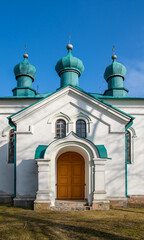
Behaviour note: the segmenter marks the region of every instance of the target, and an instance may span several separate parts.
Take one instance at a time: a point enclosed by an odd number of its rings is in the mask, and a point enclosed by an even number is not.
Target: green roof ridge
[[[57,92],[58,92],[67,87],[70,86],[73,88],[78,90],[84,93],[89,96],[90,96],[95,99],[96,99],[106,105],[125,115],[131,118],[131,119],[135,119],[135,118],[128,114],[120,110],[115,107],[114,107],[111,105],[101,100],[100,98],[92,96],[88,93],[78,87],[74,87],[74,86],[69,85],[58,89],[54,92],[53,92],[47,96],[44,97],[34,103],[23,109],[15,113],[8,117],[7,118],[9,119],[14,116],[23,111],[27,109],[41,101],[54,94]]]

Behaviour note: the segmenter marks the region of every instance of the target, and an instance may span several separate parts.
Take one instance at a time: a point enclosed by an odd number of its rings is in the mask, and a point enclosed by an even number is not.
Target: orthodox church
[[[29,207],[32,203],[35,209],[52,209],[61,207],[66,208],[70,205],[73,210],[85,205],[90,209],[109,209],[110,205],[126,206],[128,202],[135,202],[140,203],[144,202],[144,155],[143,151],[144,147],[144,98],[138,98],[128,97],[128,90],[124,88],[124,81],[126,73],[126,67],[115,60],[118,58],[114,53],[112,59],[112,63],[105,68],[104,77],[108,86],[104,94],[90,93],[84,90],[79,87],[79,78],[85,69],[82,61],[72,55],[73,46],[68,43],[67,48],[68,52],[66,56],[59,60],[56,64],[55,69],[60,78],[60,86],[55,92],[44,94],[39,94],[31,87],[36,75],[36,68],[28,62],[28,53],[24,53],[24,60],[14,67],[14,72],[17,83],[17,87],[12,90],[14,96],[8,97],[0,97],[0,202],[9,202],[13,200],[14,206]]]

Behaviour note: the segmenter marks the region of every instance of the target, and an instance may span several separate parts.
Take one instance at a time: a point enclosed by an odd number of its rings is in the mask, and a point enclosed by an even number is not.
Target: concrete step
[[[51,206],[50,209],[53,210],[60,210],[58,211],[62,210],[69,211],[75,210],[79,211],[77,210],[82,211],[91,210],[91,208],[92,207],[88,206],[88,204],[87,200],[56,200],[55,202],[55,206]]]

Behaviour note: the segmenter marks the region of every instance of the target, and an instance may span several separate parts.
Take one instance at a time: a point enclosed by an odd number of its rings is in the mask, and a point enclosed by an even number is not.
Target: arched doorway
[[[85,173],[84,169],[85,165],[84,162],[84,158],[79,154],[75,152],[66,152],[59,156],[57,163],[57,199],[84,199],[84,184],[85,186],[84,179],[85,179],[84,174]]]

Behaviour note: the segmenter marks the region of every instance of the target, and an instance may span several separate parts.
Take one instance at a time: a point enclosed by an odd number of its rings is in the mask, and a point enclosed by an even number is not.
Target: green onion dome
[[[29,63],[28,58],[28,54],[24,54],[24,60],[18,64],[14,67],[14,72],[16,79],[19,77],[23,76],[30,77],[32,80],[33,82],[36,76],[36,69],[33,65]]]
[[[117,56],[115,55],[112,56],[113,61],[111,65],[110,63],[110,65],[106,67],[104,74],[104,77],[107,82],[110,78],[115,77],[122,77],[124,81],[125,76],[127,71],[125,66],[117,62],[116,61]]]
[[[81,60],[77,58],[72,55],[71,51],[73,48],[72,44],[68,44],[67,47],[68,52],[67,56],[64,57],[58,61],[55,67],[55,69],[59,76],[61,76],[62,73],[67,72],[74,72],[78,74],[80,76],[84,70],[84,66],[82,61]]]

